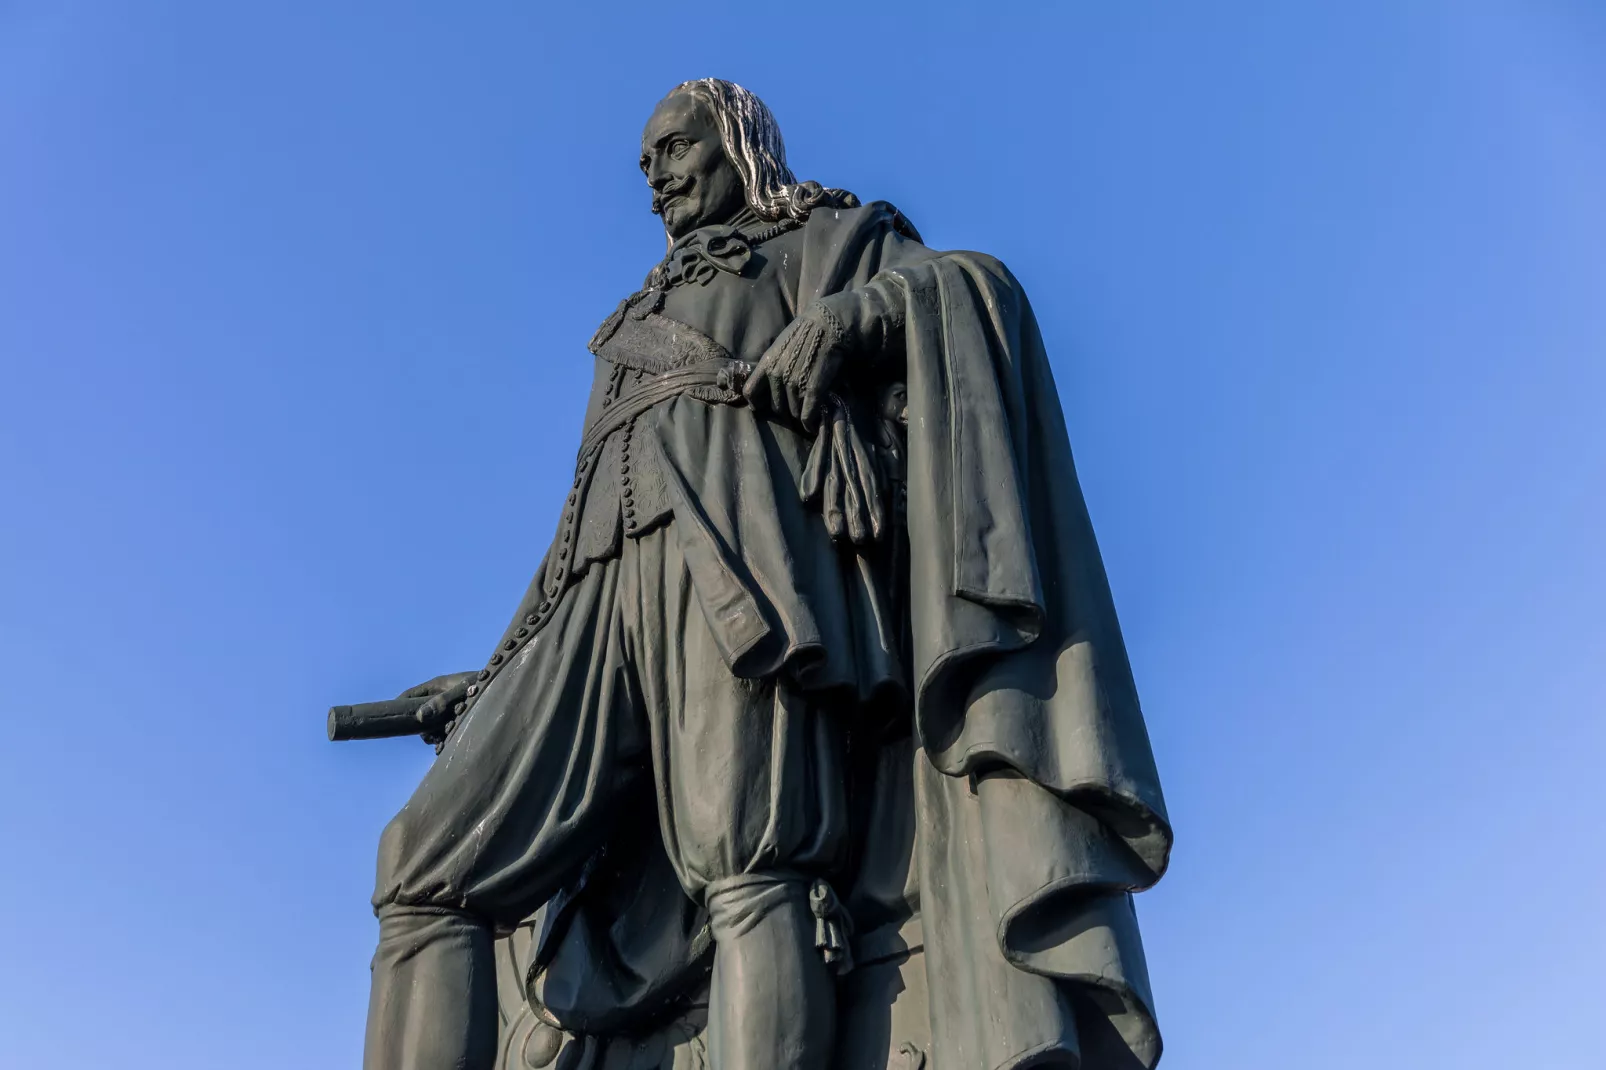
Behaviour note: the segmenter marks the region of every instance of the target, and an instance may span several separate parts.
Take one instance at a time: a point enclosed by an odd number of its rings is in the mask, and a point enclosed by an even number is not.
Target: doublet
[[[699,440],[712,449],[741,449],[713,424],[741,423],[746,432],[761,423],[765,451],[802,459],[808,442],[798,431],[764,421],[741,403],[742,380],[796,313],[806,225],[790,221],[770,224],[749,213],[731,225],[704,228],[677,241],[637,292],[625,298],[590,340],[595,372],[575,471],[552,543],[527,596],[471,692],[470,703],[528,641],[547,625],[560,598],[587,570],[618,555],[627,539],[639,538],[671,522],[679,511],[701,512],[709,482],[665,457],[665,439]],[[734,660],[774,628],[762,611],[736,608],[717,626],[727,637],[724,647]],[[751,586],[753,582],[722,562],[700,568],[706,610],[723,597],[707,590],[732,583]],[[773,482],[796,484],[783,458]],[[886,676],[886,665],[875,665],[867,689]],[[786,542],[790,532],[775,529],[765,537]],[[835,676],[864,676],[838,665]],[[730,543],[729,532],[719,532],[714,541]],[[772,456],[760,463],[767,469],[777,467]],[[706,557],[694,550],[688,556],[695,562]],[[740,475],[714,472],[714,480]]]

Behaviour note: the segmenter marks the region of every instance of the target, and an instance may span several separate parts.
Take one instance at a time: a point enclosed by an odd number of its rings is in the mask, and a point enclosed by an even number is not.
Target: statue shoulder
[[[922,263],[937,255],[924,245],[912,224],[891,203],[877,201],[850,207],[815,207],[801,231],[801,252],[798,280],[799,307],[816,297],[864,285],[879,272],[891,268]]]
[[[890,231],[910,240],[923,243],[922,237],[912,222],[890,202],[879,200],[861,204],[853,197],[851,206],[819,205],[811,211],[805,227],[810,230],[824,230],[849,234],[872,234]]]

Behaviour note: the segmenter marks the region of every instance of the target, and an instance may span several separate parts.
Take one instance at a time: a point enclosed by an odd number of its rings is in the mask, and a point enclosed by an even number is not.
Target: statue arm
[[[803,500],[818,507],[833,538],[861,544],[880,540],[888,524],[888,504],[876,449],[866,443],[860,428],[880,422],[886,392],[896,392],[904,364],[903,326],[907,295],[898,276],[884,272],[861,284],[811,301],[773,343],[747,382],[746,394],[754,409],[796,422],[816,437],[798,487]]]
[[[759,411],[790,418],[812,432],[823,415],[829,395],[845,375],[855,380],[900,380],[904,356],[903,335],[906,295],[898,276],[883,272],[861,285],[818,298],[805,307],[773,342],[748,379],[745,390],[748,401]]]
[[[890,457],[904,405],[905,323],[911,294],[901,270],[942,255],[926,247],[913,229],[892,206],[878,203],[852,212],[833,213],[810,220],[798,289],[814,294],[770,346],[748,377],[743,391],[754,410],[815,433],[814,447],[799,483],[802,498],[819,508],[833,537],[860,544],[881,539],[889,515],[882,468],[901,467],[901,458]]]

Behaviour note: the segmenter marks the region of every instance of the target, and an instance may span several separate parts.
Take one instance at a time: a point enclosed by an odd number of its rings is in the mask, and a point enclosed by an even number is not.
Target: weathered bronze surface
[[[418,733],[440,750],[434,766],[382,836],[374,903],[380,924],[364,1063],[372,1070],[649,1068],[994,1070],[1047,1065],[1119,1070],[1154,1066],[1161,1048],[1131,896],[1163,875],[1171,845],[1169,824],[1110,594],[1077,481],[1059,401],[1029,302],[1004,265],[980,253],[932,251],[895,207],[793,178],[771,112],[740,86],[709,78],[679,86],[656,107],[642,136],[640,163],[670,243],[667,255],[590,340],[596,374],[573,480],[551,548],[483,669],[437,677],[389,703],[331,711],[331,738]]]

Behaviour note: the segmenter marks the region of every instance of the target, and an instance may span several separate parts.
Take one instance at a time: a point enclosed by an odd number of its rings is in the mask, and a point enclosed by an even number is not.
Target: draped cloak
[[[1157,882],[1167,865],[1172,833],[1102,562],[1076,477],[1059,398],[1032,308],[1016,279],[998,261],[979,253],[929,250],[891,206],[879,202],[855,209],[817,208],[802,229],[784,237],[790,313],[825,295],[853,290],[901,314],[902,366],[875,370],[907,385],[907,496],[908,698],[913,710],[915,848],[934,1070],[1000,1070],[1051,1064],[1113,1070],[1154,1067],[1162,1049],[1131,895]],[[770,430],[749,409],[680,397],[659,406],[636,425],[661,467],[670,525],[689,562],[693,586],[738,676],[787,671],[830,687],[857,682],[860,702],[877,701],[873,684],[889,675],[884,652],[862,649],[883,646],[888,628],[855,626],[866,599],[842,588],[870,566],[841,547],[828,551],[846,564],[829,579],[818,566],[823,525],[801,517],[794,486],[807,446]],[[571,1029],[597,1022],[599,1003],[635,1004],[630,987],[663,987],[709,952],[695,907],[668,910],[639,892],[597,904],[606,918],[575,924],[577,895],[548,904],[545,944],[528,984],[532,1001]],[[631,852],[624,884],[670,892],[656,851]],[[602,516],[616,545],[614,508],[579,501],[581,514]],[[765,330],[732,350],[754,357],[774,334]],[[598,973],[601,960],[627,964],[630,984]],[[551,553],[531,592],[550,589]]]

